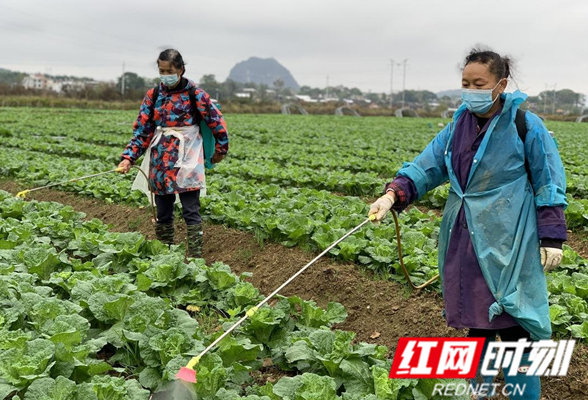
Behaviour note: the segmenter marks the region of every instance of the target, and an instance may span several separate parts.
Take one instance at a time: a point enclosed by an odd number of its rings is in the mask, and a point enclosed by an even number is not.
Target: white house
[[[54,83],[42,74],[35,74],[33,75],[27,75],[23,80],[23,86],[27,89],[47,89]]]
[[[63,78],[54,80],[45,76],[45,75],[39,73],[32,75],[27,75],[23,80],[22,85],[27,89],[51,90],[57,93],[61,93],[64,91],[80,91],[89,86],[91,87],[99,84],[99,81],[81,80],[75,80],[67,78]]]

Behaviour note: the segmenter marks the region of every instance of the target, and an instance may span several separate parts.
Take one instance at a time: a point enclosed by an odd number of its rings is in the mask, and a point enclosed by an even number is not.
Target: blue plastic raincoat
[[[463,204],[474,249],[485,280],[496,301],[488,309],[490,322],[504,311],[514,317],[521,326],[531,333],[533,340],[548,339],[551,335],[551,327],[546,282],[540,259],[539,240],[537,230],[536,210],[543,206],[567,206],[565,191],[566,186],[564,169],[555,142],[538,116],[527,111],[526,120],[528,131],[524,145],[518,135],[514,121],[517,109],[527,96],[520,91],[500,95],[504,102],[502,113],[493,119],[475,155],[465,191],[462,191],[451,165],[453,131],[455,123],[465,109],[464,104],[454,113],[453,123],[447,125],[412,163],[406,163],[398,173],[411,179],[414,183],[420,198],[428,191],[449,180],[450,184],[449,196],[444,210],[439,239],[439,269],[442,278],[445,257],[452,228],[459,211]],[[525,167],[527,157],[532,179],[531,185]]]

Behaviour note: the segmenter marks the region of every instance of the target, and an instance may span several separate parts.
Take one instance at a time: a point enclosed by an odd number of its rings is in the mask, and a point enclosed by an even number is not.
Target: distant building
[[[50,90],[57,93],[61,93],[65,91],[80,91],[85,89],[88,87],[93,87],[99,84],[99,81],[87,80],[76,80],[68,78],[63,78],[53,79],[48,77],[43,74],[37,73],[38,74],[27,75],[23,80],[22,85],[27,89]]]
[[[38,89],[42,90],[47,89],[54,83],[42,74],[35,74],[33,75],[27,75],[23,80],[23,86],[27,89]]]
[[[53,85],[49,89],[57,93],[61,93],[65,91],[73,92],[83,90],[85,87],[85,83],[80,81],[64,80],[53,81]]]
[[[49,89],[57,93],[61,93],[63,89],[63,82],[57,81],[53,81],[51,87],[50,85]]]

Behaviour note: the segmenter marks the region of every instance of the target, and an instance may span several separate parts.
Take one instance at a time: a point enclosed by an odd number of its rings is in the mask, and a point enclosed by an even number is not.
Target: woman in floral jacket
[[[160,53],[157,62],[161,80],[158,88],[150,89],[143,100],[138,117],[133,127],[134,135],[121,156],[119,167],[122,173],[127,173],[135,162],[145,153],[145,159],[142,167],[149,176],[148,190],[154,193],[157,212],[156,237],[164,243],[171,245],[174,241],[173,212],[177,194],[182,205],[182,214],[187,225],[188,249],[188,257],[201,257],[203,238],[200,211],[200,193],[205,189],[204,168],[204,159],[200,121],[204,121],[212,132],[215,140],[215,151],[211,161],[216,163],[222,160],[228,152],[228,138],[226,124],[221,113],[211,101],[208,94],[184,77],[185,65],[182,56],[177,50],[169,49]],[[140,173],[136,181],[145,179]]]

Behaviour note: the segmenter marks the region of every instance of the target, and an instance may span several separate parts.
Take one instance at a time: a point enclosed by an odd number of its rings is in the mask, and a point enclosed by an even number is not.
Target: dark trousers
[[[512,327],[495,330],[479,329],[475,329],[473,328],[469,330],[468,337],[484,337],[486,340],[486,344],[491,341],[496,341],[496,335],[498,335],[502,341],[511,341],[515,342],[521,339],[525,338],[529,341],[531,341],[531,337],[529,332],[519,325],[517,325]],[[525,349],[525,353],[530,352],[530,348]]]
[[[200,207],[200,190],[194,190],[181,193],[179,195],[182,206],[182,214],[187,226],[201,224]],[[170,195],[155,195],[155,201],[157,209],[157,220],[158,224],[169,224],[173,223],[174,217],[174,206],[176,195],[171,193]]]
[[[530,333],[521,326],[517,325],[512,327],[495,330],[479,329],[475,329],[473,328],[469,330],[468,337],[483,337],[491,340],[495,340],[497,334],[499,335],[502,341],[518,341],[519,339],[526,338],[530,341]]]
[[[540,377],[531,375],[527,376],[525,371],[519,369],[514,376],[510,375],[510,366],[503,368],[505,386],[510,384],[513,389],[516,385],[520,388],[524,388],[524,393],[515,392],[508,398],[512,400],[539,400],[541,397],[541,381]],[[517,341],[524,338],[530,340],[530,333],[519,325],[513,327],[496,330],[470,329],[467,337],[484,337],[486,340],[483,348],[482,359],[483,359],[487,350],[489,342],[496,340],[497,333],[503,341]],[[491,384],[494,380],[494,375],[481,375],[481,364],[479,364],[476,377],[470,380],[470,384],[475,387],[478,384]],[[530,348],[526,348],[521,359],[520,367],[528,367],[531,365],[530,356]],[[475,398],[479,400],[488,398],[486,393],[477,393]]]

